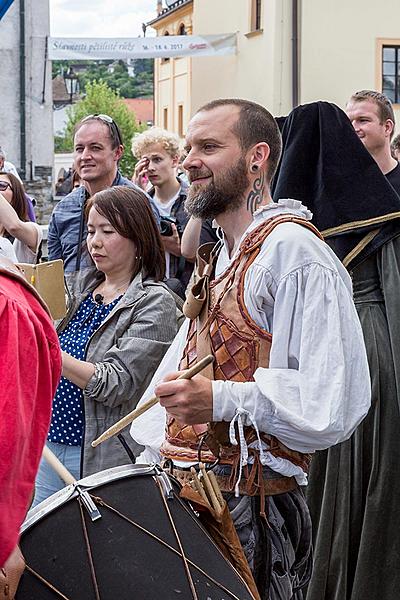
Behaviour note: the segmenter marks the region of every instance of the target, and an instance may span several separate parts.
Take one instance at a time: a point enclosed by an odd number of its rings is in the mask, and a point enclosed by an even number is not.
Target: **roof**
[[[123,102],[127,105],[128,109],[135,113],[136,119],[139,125],[140,124],[149,122],[153,122],[154,118],[154,98],[122,98]]]
[[[193,2],[193,0],[176,0],[175,2],[168,7],[163,9],[158,15],[155,19],[152,20],[147,23],[148,26],[151,26],[161,20],[166,16],[179,9],[184,6]]]
[[[70,96],[67,91],[65,81],[61,75],[57,75],[52,81],[53,102],[70,102]]]

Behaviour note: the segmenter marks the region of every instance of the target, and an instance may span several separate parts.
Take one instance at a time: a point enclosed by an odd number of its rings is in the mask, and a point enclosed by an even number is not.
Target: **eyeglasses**
[[[105,114],[91,114],[82,119],[81,123],[91,120],[95,119],[100,120],[108,125],[111,133],[112,142],[118,145],[123,145],[122,141],[122,137],[119,129],[116,123],[109,115]]]
[[[9,187],[12,192],[14,190],[9,182],[0,180],[0,191],[6,191]]]

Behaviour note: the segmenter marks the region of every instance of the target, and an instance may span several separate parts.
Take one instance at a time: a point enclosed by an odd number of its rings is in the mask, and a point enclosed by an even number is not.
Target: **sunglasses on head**
[[[9,187],[12,192],[14,190],[9,182],[0,180],[0,191],[6,191]]]
[[[119,145],[122,145],[122,139],[120,131],[116,123],[109,115],[105,114],[91,114],[82,119],[81,123],[91,120],[96,119],[106,123],[115,134],[114,136]]]

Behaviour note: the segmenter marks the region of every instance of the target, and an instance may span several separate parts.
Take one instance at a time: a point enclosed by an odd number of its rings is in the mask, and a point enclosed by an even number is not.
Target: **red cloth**
[[[21,283],[0,272],[0,454],[0,567],[3,565],[18,541],[20,527],[25,517],[32,494],[34,482],[50,421],[52,400],[61,374],[61,356],[57,334],[50,318],[35,296]]]

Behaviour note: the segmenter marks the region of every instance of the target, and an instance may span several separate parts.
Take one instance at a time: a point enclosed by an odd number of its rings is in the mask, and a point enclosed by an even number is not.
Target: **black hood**
[[[277,119],[283,137],[283,153],[272,187],[273,199],[290,198],[298,199],[312,211],[314,223],[347,267],[354,267],[379,247],[400,233],[400,199],[356,134],[346,114],[335,105],[327,102],[316,102],[297,107],[288,116]]]

